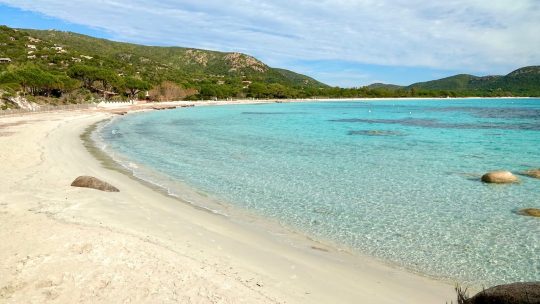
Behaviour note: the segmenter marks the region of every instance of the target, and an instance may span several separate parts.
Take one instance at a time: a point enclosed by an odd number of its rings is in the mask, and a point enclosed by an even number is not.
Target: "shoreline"
[[[322,98],[288,99],[237,99],[215,100],[203,100],[191,101],[183,100],[155,102],[134,103],[126,102],[108,102],[101,104],[95,104],[95,111],[110,112],[114,114],[120,114],[124,111],[134,112],[138,111],[163,110],[168,106],[180,107],[201,106],[231,105],[248,104],[288,103],[321,102],[340,102],[353,101],[370,102],[385,101],[432,100],[467,100],[476,99],[480,100],[501,99],[540,99],[540,97],[447,97],[379,97],[375,98]],[[81,109],[67,110],[69,109],[51,109],[43,111],[35,111],[16,109],[14,113],[9,113],[9,110],[0,110],[0,118],[5,117],[21,115],[29,115],[43,113],[47,112],[52,113],[60,111],[70,112],[71,111],[81,111]],[[84,104],[75,104],[78,105],[86,105]]]
[[[62,113],[41,113],[30,116],[0,118],[0,124],[12,124],[4,129],[12,134],[0,137],[2,145],[2,172],[6,172],[7,179],[1,186],[1,236],[12,241],[7,245],[0,245],[0,257],[5,261],[0,264],[0,289],[9,291],[0,293],[8,301],[23,301],[31,296],[52,297],[63,303],[79,299],[94,300],[131,298],[130,291],[139,296],[139,300],[164,300],[164,296],[190,294],[192,299],[212,303],[211,299],[224,299],[224,303],[244,302],[249,303],[318,303],[322,302],[353,303],[360,301],[383,303],[442,303],[455,297],[452,287],[448,284],[390,267],[371,260],[356,260],[349,263],[330,258],[328,252],[317,250],[303,250],[278,242],[229,220],[195,208],[148,188],[124,174],[106,168],[86,150],[79,136],[91,125],[112,115],[93,111]],[[62,252],[59,248],[72,249],[74,245],[77,255],[91,256],[97,252],[112,250],[110,254],[94,256],[89,265],[85,262],[73,269],[81,273],[103,272],[100,278],[90,277],[86,280],[65,275],[69,270],[61,266],[72,252]],[[122,190],[117,194],[104,193],[94,190],[69,187],[71,180],[82,174],[89,174],[110,182]],[[159,281],[177,293],[161,292],[142,295],[137,290],[141,287],[155,291],[160,289],[142,280],[146,264],[158,265],[151,272],[161,273]],[[38,235],[58,245],[47,249],[50,244],[32,236],[40,228],[59,226],[52,240],[45,232]],[[122,257],[129,257],[126,262],[120,258],[110,271],[110,260],[115,261],[117,247],[132,249]],[[99,293],[84,296],[85,290],[101,283],[101,277],[107,277],[106,283]],[[79,240],[88,242],[80,245],[72,239],[73,230],[82,231]],[[102,240],[111,241],[110,248],[89,235],[102,234]],[[134,251],[142,251],[149,253],[144,257],[133,258]],[[180,287],[171,283],[186,277],[186,273],[190,274]],[[22,263],[26,257],[34,257],[31,263]],[[194,289],[199,291],[193,295],[188,291]],[[122,280],[117,277],[118,272],[124,276]],[[13,225],[16,221],[25,225]],[[178,272],[179,264],[183,271]]]
[[[98,142],[92,136],[94,132],[99,132],[100,124],[109,122],[116,117],[111,118],[95,123],[88,128],[81,136],[85,146],[88,150],[105,168],[117,171],[127,176],[153,191],[156,191],[181,203],[211,214],[222,216],[242,226],[246,229],[254,229],[270,238],[301,250],[317,250],[325,252],[333,258],[352,264],[360,260],[367,260],[377,263],[394,270],[406,272],[420,277],[454,286],[456,282],[449,278],[434,276],[373,256],[361,252],[351,247],[336,242],[330,239],[316,238],[307,233],[273,219],[264,218],[262,214],[240,207],[216,197],[209,197],[207,193],[202,194],[201,190],[195,188],[182,182],[175,182],[171,187],[177,186],[179,191],[184,194],[188,192],[191,197],[196,196],[194,201],[186,199],[180,195],[173,194],[167,186],[159,184],[136,175],[132,169],[124,162],[131,162],[128,157],[119,160],[103,149],[97,146]],[[161,173],[157,173],[159,178],[169,178]],[[469,290],[476,290],[476,286],[469,286]],[[127,114],[139,113],[142,111],[134,111]],[[138,169],[142,164],[136,164]]]

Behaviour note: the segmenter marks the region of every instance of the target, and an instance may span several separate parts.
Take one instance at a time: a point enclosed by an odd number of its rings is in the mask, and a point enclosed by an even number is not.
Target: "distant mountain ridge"
[[[369,88],[382,88],[392,90],[418,90],[441,91],[449,91],[467,93],[471,95],[479,95],[487,93],[506,92],[516,96],[540,96],[540,66],[528,66],[516,70],[506,75],[480,76],[482,77],[466,74],[460,74],[436,80],[415,83],[408,86],[400,86],[388,84],[380,84],[378,83],[367,86]]]
[[[372,89],[384,89],[393,90],[402,89],[403,87],[403,86],[391,84],[381,83],[374,83],[369,85],[368,84],[367,88]]]

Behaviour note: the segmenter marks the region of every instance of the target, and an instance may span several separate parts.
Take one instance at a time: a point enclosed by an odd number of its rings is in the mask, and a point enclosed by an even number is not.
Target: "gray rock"
[[[540,282],[527,282],[525,283],[514,283],[492,287],[481,292],[469,299],[465,300],[464,304],[540,304]]]
[[[82,187],[95,189],[108,192],[120,192],[118,191],[120,190],[113,186],[108,183],[91,176],[79,176],[72,182],[71,186],[78,187]]]

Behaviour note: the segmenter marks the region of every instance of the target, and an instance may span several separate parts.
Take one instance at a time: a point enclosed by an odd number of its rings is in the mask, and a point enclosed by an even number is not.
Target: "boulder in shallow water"
[[[78,187],[82,187],[95,189],[108,192],[120,192],[118,191],[120,190],[113,186],[108,183],[91,176],[79,176],[72,182],[71,186]]]
[[[528,170],[523,173],[528,176],[533,178],[537,178],[540,179],[540,169],[530,169],[532,170]]]
[[[495,286],[480,292],[471,298],[466,300],[463,304],[535,304],[533,303],[540,304],[540,282],[524,282],[520,283],[515,283]]]
[[[492,171],[494,172],[489,172],[485,174],[481,177],[482,182],[489,183],[514,183],[519,181],[519,180],[515,175],[508,171]]]
[[[526,209],[522,209],[518,211],[517,210],[517,214],[526,216],[539,217],[540,217],[540,209],[534,208],[524,208]]]

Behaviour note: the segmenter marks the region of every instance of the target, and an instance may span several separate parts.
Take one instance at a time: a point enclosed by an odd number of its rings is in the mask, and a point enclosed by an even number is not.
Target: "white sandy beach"
[[[320,245],[306,240],[305,245],[291,246],[265,232],[194,207],[158,192],[117,171],[104,168],[84,147],[80,135],[91,124],[110,117],[110,113],[89,110],[0,117],[0,303],[390,303],[446,303],[454,298],[453,285],[391,267],[369,258],[336,251],[331,248],[312,249]],[[108,182],[120,189],[119,194],[69,186],[79,175],[91,175]]]

